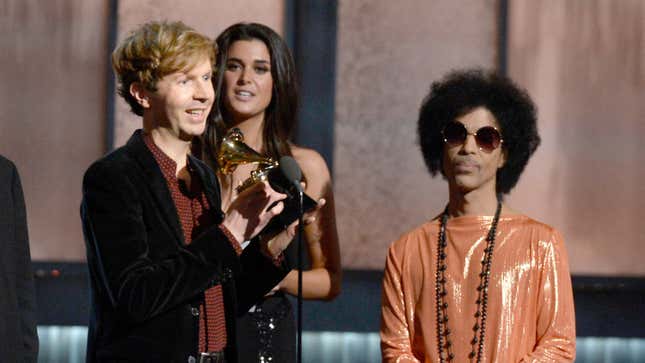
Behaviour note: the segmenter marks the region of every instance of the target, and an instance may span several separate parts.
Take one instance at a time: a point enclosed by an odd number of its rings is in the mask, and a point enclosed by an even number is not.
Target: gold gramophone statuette
[[[258,164],[257,169],[251,172],[251,175],[240,185],[236,189],[238,193],[249,187],[259,181],[266,181],[270,170],[278,167],[279,163],[270,157],[263,156],[244,143],[244,138],[242,132],[237,128],[233,128],[222,140],[217,157],[218,164],[221,172],[227,175],[233,172],[238,165],[256,163]]]

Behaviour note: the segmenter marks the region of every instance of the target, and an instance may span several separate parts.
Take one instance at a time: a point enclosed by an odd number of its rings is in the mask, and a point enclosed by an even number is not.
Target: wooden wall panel
[[[539,109],[539,126],[543,142],[509,201],[514,205],[563,231],[570,255],[572,271],[580,274],[645,275],[645,265],[642,261],[645,251],[645,233],[641,224],[645,216],[645,153],[642,148],[645,129],[645,2],[638,0],[595,0],[545,1],[513,0],[509,10],[509,74],[530,91]]]
[[[400,1],[339,0],[334,163],[336,210],[344,267],[382,269],[388,245],[403,233],[439,213],[447,201],[447,186],[441,178],[431,179],[422,160],[416,137],[416,124],[419,107],[432,82],[451,69],[476,66],[490,68],[497,64],[497,1],[404,0]]]
[[[82,175],[89,164],[104,153],[107,46],[106,28],[108,12],[107,1],[61,0],[42,1],[32,0],[2,0],[0,4],[0,101],[0,152],[15,162],[21,174],[27,209],[32,257],[37,260],[85,260],[79,213]]]

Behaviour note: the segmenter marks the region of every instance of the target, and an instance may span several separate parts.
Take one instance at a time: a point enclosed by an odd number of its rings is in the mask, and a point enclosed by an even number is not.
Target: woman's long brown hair
[[[298,93],[295,67],[292,55],[283,39],[272,29],[264,25],[256,23],[238,23],[229,27],[217,37],[216,44],[218,51],[216,59],[216,71],[213,80],[216,93],[215,103],[208,120],[206,130],[201,140],[202,158],[216,170],[217,166],[216,154],[222,139],[231,125],[232,120],[228,114],[224,105],[224,92],[222,91],[229,49],[234,42],[242,40],[261,40],[267,47],[270,55],[273,86],[271,101],[266,110],[263,131],[263,153],[277,160],[283,155],[292,155],[289,142],[297,122]]]

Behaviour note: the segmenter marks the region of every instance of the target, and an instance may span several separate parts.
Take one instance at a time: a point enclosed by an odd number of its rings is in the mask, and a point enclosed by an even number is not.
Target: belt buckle
[[[224,355],[223,351],[219,351],[217,352],[201,352],[199,356],[199,363],[225,363]]]

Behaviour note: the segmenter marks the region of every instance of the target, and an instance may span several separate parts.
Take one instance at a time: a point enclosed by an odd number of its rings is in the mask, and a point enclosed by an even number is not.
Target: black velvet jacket
[[[125,145],[94,163],[86,172],[83,183],[83,199],[81,210],[91,282],[92,304],[87,357],[88,362],[118,361],[141,362],[190,362],[192,357],[197,358],[199,317],[197,308],[202,300],[206,289],[220,283],[223,289],[228,341],[226,355],[229,362],[237,362],[235,321],[286,275],[288,269],[277,267],[262,252],[255,241],[238,257],[226,236],[217,226],[222,220],[219,186],[213,172],[200,161],[191,157],[189,161],[200,177],[212,211],[216,211],[216,224],[186,246],[177,212],[161,170],[142,139],[141,131],[137,131]]]
[[[36,330],[36,301],[29,245],[25,204],[19,175],[14,163],[0,155],[0,362],[31,363],[37,361],[38,345],[38,338]]]

